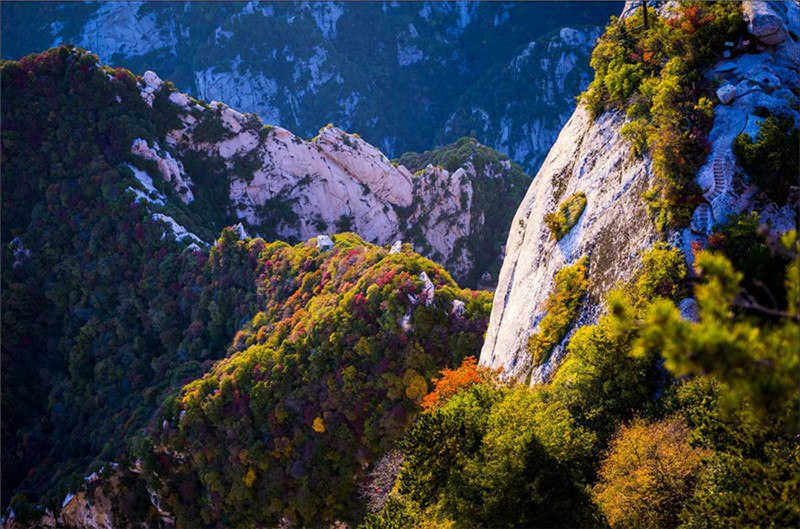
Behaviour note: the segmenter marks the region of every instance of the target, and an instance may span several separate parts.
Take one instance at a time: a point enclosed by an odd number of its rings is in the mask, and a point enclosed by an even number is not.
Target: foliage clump
[[[405,457],[395,494],[381,513],[367,517],[362,527],[482,527],[595,526],[599,520],[588,494],[579,484],[587,455],[594,450],[595,436],[576,424],[562,404],[549,402],[544,395],[522,387],[511,388],[489,379],[467,386],[441,406],[421,416],[400,444]]]
[[[580,302],[588,287],[588,256],[584,256],[574,264],[561,269],[555,276],[553,289],[545,303],[544,308],[546,314],[539,323],[539,328],[538,332],[530,336],[527,343],[527,350],[534,367],[547,362],[553,349],[566,335],[580,307]]]
[[[787,308],[778,314],[749,306],[747,313],[741,312],[740,276],[724,256],[702,251],[696,255],[698,323],[682,319],[674,301],[684,295],[686,269],[679,251],[660,245],[644,255],[647,263],[638,278],[608,294],[608,311],[596,324],[579,328],[569,345],[569,355],[550,384],[508,388],[491,379],[469,383],[439,407],[420,416],[401,444],[406,459],[398,483],[382,512],[366,517],[363,528],[392,527],[673,527],[792,527],[800,523],[797,429],[798,413],[797,351],[800,347],[798,267],[800,263],[796,236],[793,231],[770,243],[775,252],[788,256],[792,262],[785,271]]]
[[[787,202],[791,185],[797,184],[797,173],[800,162],[797,146],[800,142],[800,132],[791,117],[770,115],[761,122],[756,138],[752,138],[748,133],[742,133],[736,137],[733,144],[733,150],[738,162],[752,178],[753,182],[767,194],[769,198],[781,206]]]
[[[587,200],[584,192],[576,192],[559,205],[558,211],[545,214],[544,221],[556,241],[560,240],[569,233],[573,226],[577,223],[587,204]]]
[[[710,451],[693,447],[689,444],[691,431],[682,417],[666,418],[650,424],[641,419],[620,427],[599,470],[599,481],[593,491],[595,499],[611,527],[618,529],[654,529],[679,526],[678,516],[684,503],[692,496],[702,471],[702,459]]]
[[[666,19],[651,15],[645,29],[642,9],[622,21],[613,17],[592,54],[591,65],[595,70],[595,78],[582,96],[582,101],[595,119],[607,110],[625,110],[629,121],[622,129],[622,135],[631,141],[636,155],[650,154],[653,161],[654,184],[644,197],[659,229],[683,228],[689,224],[693,211],[702,199],[701,190],[694,180],[709,151],[708,135],[713,122],[713,94],[715,86],[703,76],[703,70],[715,61],[725,41],[734,40],[744,29],[740,2],[687,2],[680,4],[675,17]]]

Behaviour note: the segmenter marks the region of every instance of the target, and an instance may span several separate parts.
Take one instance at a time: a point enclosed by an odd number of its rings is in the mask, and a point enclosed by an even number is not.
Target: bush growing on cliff
[[[577,223],[585,208],[587,203],[585,193],[581,192],[577,192],[569,197],[563,202],[560,205],[557,212],[549,212],[544,217],[544,221],[554,238],[558,241],[568,234],[572,227]]]
[[[528,338],[527,349],[532,361],[533,366],[541,365],[548,360],[553,349],[566,335],[579,309],[581,300],[588,286],[588,256],[584,256],[577,262],[560,270],[555,276],[553,289],[545,303],[544,309],[546,314],[539,323],[539,331]]]
[[[788,199],[790,186],[797,183],[797,173],[800,162],[797,146],[800,142],[800,132],[790,116],[770,116],[761,122],[756,138],[751,138],[746,132],[736,137],[733,144],[733,150],[738,162],[752,178],[753,182],[780,206],[785,205]]]

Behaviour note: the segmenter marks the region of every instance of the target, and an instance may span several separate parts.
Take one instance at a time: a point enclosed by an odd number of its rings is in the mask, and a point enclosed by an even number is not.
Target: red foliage
[[[422,400],[423,413],[426,413],[444,405],[451,397],[472,385],[488,381],[492,371],[487,367],[477,365],[477,359],[473,356],[467,356],[463,361],[461,366],[455,370],[446,369],[442,370],[442,377],[433,380],[436,388]]]
[[[704,246],[702,242],[700,241],[692,241],[691,245],[691,249],[692,255],[696,258],[697,255],[704,250]]]

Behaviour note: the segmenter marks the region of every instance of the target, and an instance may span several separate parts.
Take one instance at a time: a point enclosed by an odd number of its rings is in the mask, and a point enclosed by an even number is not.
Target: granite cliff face
[[[485,143],[504,153],[530,171],[537,170],[569,118],[574,107],[574,97],[586,88],[592,78],[588,60],[602,28],[595,26],[561,28],[556,35],[531,41],[510,61],[494,66],[463,95],[459,98],[456,109],[449,117],[438,133],[439,142],[453,141],[461,136],[479,137]]]
[[[593,122],[587,110],[580,105],[560,134],[529,189],[513,220],[480,363],[496,367],[502,366],[511,377],[536,383],[548,380],[566,353],[566,346],[576,327],[595,322],[602,309],[602,296],[616,282],[630,279],[640,265],[638,254],[660,238],[645,209],[642,193],[652,185],[651,161],[633,157],[630,144],[619,135],[626,119],[623,113],[606,112]],[[753,44],[748,52],[732,60],[722,60],[705,75],[720,82],[721,88],[734,87],[730,99],[718,92],[713,129],[709,136],[712,151],[695,179],[704,191],[705,201],[697,208],[690,228],[667,234],[666,239],[683,250],[691,261],[693,241],[705,242],[713,224],[723,222],[732,213],[755,211],[781,231],[797,226],[796,203],[778,207],[751,183],[743,170],[737,167],[731,150],[734,137],[747,130],[754,136],[757,129],[757,109],[791,115],[797,124],[800,120],[796,108],[798,93],[798,4],[794,2],[745,2],[743,13],[755,38],[767,37]],[[555,272],[589,254],[589,292],[571,331],[544,364],[534,367],[525,346],[544,314],[543,306],[552,288]],[[554,241],[544,222],[544,215],[556,209],[561,200],[578,191],[586,193],[587,207],[577,223],[561,241]],[[663,15],[668,6],[660,8]]]
[[[282,128],[263,126],[256,116],[241,113],[221,103],[201,104],[165,84],[150,70],[143,75],[141,97],[151,105],[158,95],[168,95],[168,102],[178,108],[180,127],[167,133],[165,145],[149,145],[143,140],[135,140],[131,153],[155,164],[164,182],[170,184],[183,202],[191,206],[200,183],[191,178],[208,165],[219,169],[213,178],[225,197],[227,220],[242,223],[250,235],[287,240],[306,240],[319,234],[353,231],[372,243],[390,244],[399,239],[411,242],[416,250],[444,264],[456,278],[474,285],[483,276],[485,282],[496,280],[500,243],[494,244],[487,252],[469,246],[468,240],[482,237],[486,216],[496,201],[510,199],[515,207],[529,178],[516,165],[494,152],[486,167],[478,168],[468,155],[448,169],[430,164],[411,173],[404,165],[391,162],[382,152],[359,137],[329,125],[309,142]],[[157,213],[180,238],[189,236],[193,243],[202,243],[189,226],[182,226],[164,213]],[[153,189],[143,172],[132,168],[145,190]],[[506,190],[502,197],[491,197],[489,187],[499,185]],[[165,202],[167,197],[152,195],[148,200]],[[466,147],[479,148],[475,141]],[[472,199],[477,192],[479,205]]]

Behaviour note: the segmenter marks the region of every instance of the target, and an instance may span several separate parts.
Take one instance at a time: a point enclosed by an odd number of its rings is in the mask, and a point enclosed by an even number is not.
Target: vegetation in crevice
[[[532,366],[538,366],[548,361],[554,347],[563,340],[578,313],[580,306],[580,302],[588,286],[588,256],[584,256],[574,264],[563,268],[555,275],[553,288],[544,305],[543,310],[546,314],[538,324],[538,331],[529,337],[527,343],[527,350]]]
[[[571,195],[559,205],[557,212],[548,212],[544,217],[544,221],[556,241],[560,240],[569,233],[573,226],[577,223],[585,208],[587,203],[584,192],[578,192]]]

